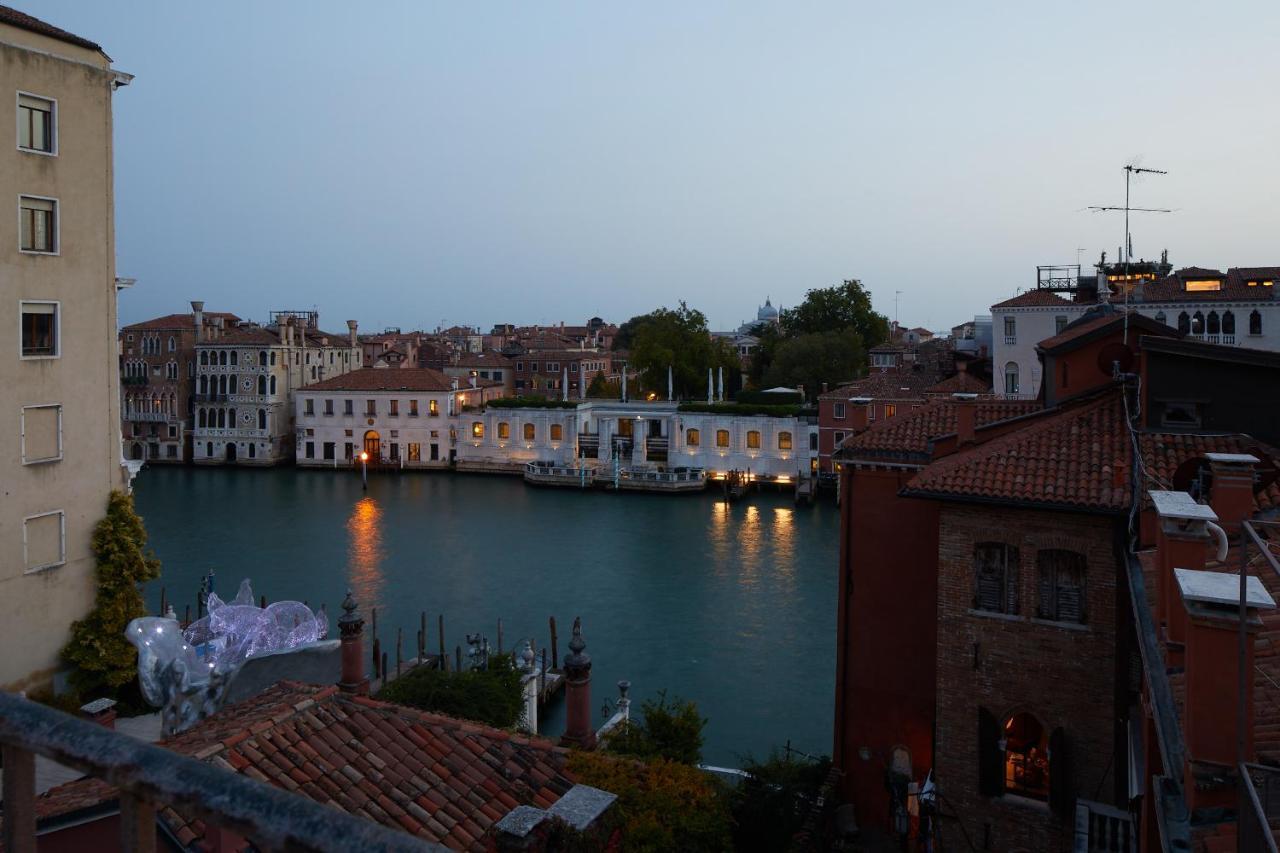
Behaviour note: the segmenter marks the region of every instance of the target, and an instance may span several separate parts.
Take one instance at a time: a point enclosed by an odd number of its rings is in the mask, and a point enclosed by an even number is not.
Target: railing
[[[1238,853],[1279,853],[1271,823],[1280,818],[1280,768],[1244,763],[1238,766],[1240,783],[1238,789]]]
[[[205,428],[197,427],[195,431],[194,440],[202,440],[208,438],[266,438],[269,431],[253,428]]]
[[[668,438],[646,438],[645,448],[646,459],[652,461],[664,461],[668,458],[669,444]]]
[[[1229,334],[1205,333],[1190,333],[1185,336],[1189,339],[1203,342],[1211,344],[1232,345],[1236,345],[1236,335],[1233,333]]]
[[[1004,335],[1004,345],[1012,345],[1016,344],[1016,335]]]
[[[691,468],[680,471],[671,471],[661,472],[630,469],[623,469],[620,473],[621,478],[641,482],[675,483],[684,482],[697,482],[705,480],[706,476],[705,469],[697,468]]]
[[[1137,837],[1132,817],[1128,812],[1103,804],[1081,799],[1076,803],[1074,853],[1136,853],[1138,848]]]
[[[199,403],[224,403],[229,401],[229,395],[225,394],[202,394],[198,393],[192,395],[193,401]]]
[[[252,841],[261,850],[338,851],[354,850],[417,853],[444,851],[442,847],[246,777],[135,739],[12,694],[0,693],[0,749],[3,753],[3,831],[0,838],[7,853],[32,853],[36,852],[35,759],[36,754],[108,782],[119,790],[120,850],[154,853],[156,849],[156,815],[158,806],[169,806]]]
[[[148,422],[165,422],[176,417],[168,413],[160,412],[146,412],[130,411],[125,414],[125,420],[131,421]]]

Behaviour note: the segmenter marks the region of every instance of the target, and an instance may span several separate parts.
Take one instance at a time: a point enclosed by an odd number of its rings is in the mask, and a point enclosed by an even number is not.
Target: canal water
[[[194,603],[201,576],[213,569],[218,593],[231,596],[242,578],[250,578],[256,595],[326,604],[335,636],[340,602],[350,586],[366,618],[376,605],[383,648],[393,662],[396,628],[403,628],[405,657],[413,655],[421,610],[428,613],[429,651],[437,649],[436,615],[444,613],[447,647],[466,646],[465,633],[483,632],[495,643],[500,616],[508,649],[530,635],[540,648],[548,643],[548,616],[557,616],[560,655],[565,654],[573,618],[580,615],[593,665],[593,706],[617,698],[616,681],[630,679],[635,703],[662,692],[696,701],[707,724],[704,761],[738,767],[744,754],[761,758],[786,743],[812,754],[830,753],[833,706],[838,516],[830,504],[796,509],[787,494],[759,494],[732,506],[709,495],[669,496],[534,489],[516,478],[453,474],[371,475],[367,493],[352,472],[148,467],[135,479],[135,498],[163,572],[146,590],[150,608],[159,608],[161,585],[179,612]],[[563,703],[558,701],[542,722],[544,732],[563,731]]]

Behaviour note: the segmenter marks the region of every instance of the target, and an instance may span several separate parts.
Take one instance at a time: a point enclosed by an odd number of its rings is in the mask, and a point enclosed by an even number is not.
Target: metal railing
[[[164,422],[172,419],[176,419],[176,416],[168,413],[160,412],[143,412],[130,410],[126,412],[124,419],[129,421],[148,422]]]
[[[169,806],[252,841],[256,849],[267,851],[378,851],[414,853],[445,851],[442,847],[240,775],[119,733],[9,693],[0,693],[0,747],[3,751],[3,845],[7,853],[32,853],[36,852],[35,758],[37,754],[107,782],[119,790],[120,849],[150,853],[156,850],[156,812],[158,806]]]
[[[693,468],[680,471],[667,471],[663,472],[628,469],[624,469],[619,473],[622,478],[634,481],[671,483],[686,482],[699,482],[706,479],[705,469],[697,468]]]
[[[1127,812],[1105,804],[1079,799],[1076,804],[1075,819],[1075,841],[1074,850],[1080,853],[1136,853],[1139,845],[1132,815]]]
[[[1279,853],[1271,824],[1280,818],[1280,768],[1270,767],[1255,764],[1241,763],[1238,768],[1239,775],[1238,798],[1238,852],[1243,853]]]

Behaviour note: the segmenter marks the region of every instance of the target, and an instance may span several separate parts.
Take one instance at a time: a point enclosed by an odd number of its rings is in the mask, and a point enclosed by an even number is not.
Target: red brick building
[[[514,392],[516,396],[536,396],[548,398],[559,398],[565,395],[565,382],[567,381],[567,397],[572,400],[585,398],[587,388],[597,374],[610,375],[613,369],[611,353],[604,351],[564,349],[534,350],[510,357],[514,364]]]

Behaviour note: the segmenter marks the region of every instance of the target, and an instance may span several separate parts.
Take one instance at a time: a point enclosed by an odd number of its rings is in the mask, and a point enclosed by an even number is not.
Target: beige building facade
[[[132,78],[111,68],[111,60],[97,45],[0,5],[0,202],[7,213],[0,215],[0,428],[7,434],[0,457],[0,690],[32,689],[51,682],[72,621],[88,612],[94,597],[94,561],[90,548],[91,530],[104,515],[110,490],[127,488],[128,477],[121,459],[113,200],[112,93]]]

